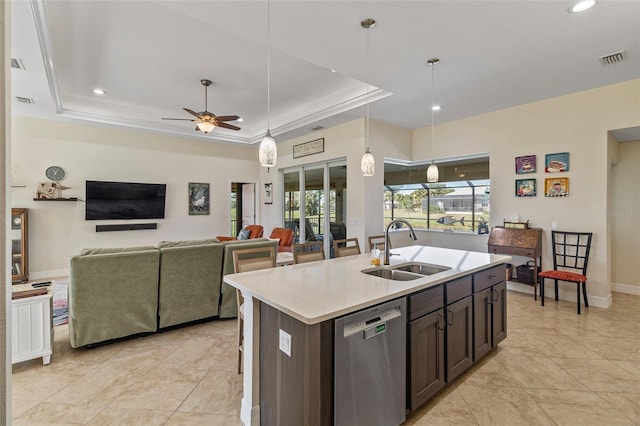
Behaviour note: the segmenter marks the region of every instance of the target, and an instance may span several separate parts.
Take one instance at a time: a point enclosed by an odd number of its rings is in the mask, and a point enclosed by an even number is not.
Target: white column
[[[260,302],[254,303],[254,299],[251,294],[241,291],[244,298],[244,339],[243,343],[244,347],[243,356],[243,394],[240,417],[245,426],[256,426],[260,425],[259,389],[259,357],[260,335]]]

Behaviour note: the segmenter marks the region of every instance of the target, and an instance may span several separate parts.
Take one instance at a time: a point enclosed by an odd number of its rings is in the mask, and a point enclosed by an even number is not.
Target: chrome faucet
[[[390,222],[387,226],[384,235],[384,241],[385,245],[384,250],[384,260],[383,265],[390,265],[389,260],[391,255],[398,255],[396,254],[390,253],[390,249],[389,230],[391,226],[397,223],[401,223],[406,224],[409,228],[409,236],[412,241],[416,241],[417,237],[413,228],[411,224],[407,220],[403,219],[395,219]]]

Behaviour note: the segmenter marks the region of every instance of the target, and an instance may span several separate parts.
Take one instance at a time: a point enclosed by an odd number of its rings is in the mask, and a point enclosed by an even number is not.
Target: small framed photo
[[[515,195],[518,197],[534,197],[537,195],[536,184],[536,179],[519,179],[515,181]]]
[[[265,195],[264,193],[265,204],[273,204],[273,183],[266,183],[265,185],[264,183],[264,187]]]
[[[209,183],[189,183],[189,215],[210,215],[210,187]]]
[[[529,155],[525,156],[515,157],[515,168],[516,174],[535,173],[536,171],[536,155]]]
[[[568,151],[563,153],[546,154],[545,159],[545,173],[554,173],[565,172],[569,171],[569,155]]]
[[[564,197],[569,195],[569,178],[545,178],[545,197]]]

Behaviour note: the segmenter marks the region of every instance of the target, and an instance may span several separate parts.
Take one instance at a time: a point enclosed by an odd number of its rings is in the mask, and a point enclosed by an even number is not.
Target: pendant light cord
[[[271,1],[267,0],[267,58],[267,126],[268,132],[270,129],[270,38],[270,2]]]
[[[366,55],[367,77],[367,85],[366,108],[366,129],[365,136],[366,144],[369,145],[369,125],[370,117],[369,119],[370,111],[370,29],[372,28],[367,28],[367,34]]]
[[[434,150],[434,117],[435,113],[434,109],[435,89],[434,81],[435,83],[435,67],[438,62],[434,62],[430,65],[432,66],[431,85],[432,92],[431,101],[431,145],[432,153],[431,151],[432,159],[432,163],[434,162],[433,159],[435,157]]]

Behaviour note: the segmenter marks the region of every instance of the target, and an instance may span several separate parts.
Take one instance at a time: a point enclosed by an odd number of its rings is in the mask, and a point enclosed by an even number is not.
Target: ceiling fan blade
[[[227,121],[234,121],[239,119],[240,117],[236,115],[229,115],[225,116],[217,116],[216,118],[217,120],[222,122]]]
[[[225,128],[233,130],[240,130],[241,128],[227,123],[221,122],[218,124],[217,125],[218,127]]]
[[[192,110],[187,108],[183,108],[183,110],[185,110],[187,112],[200,119],[201,117],[202,119],[201,115]]]
[[[163,120],[171,120],[188,121],[195,121],[192,119],[176,118],[160,118]]]

